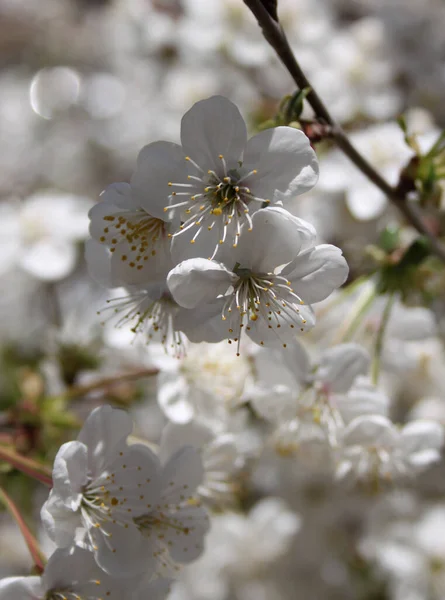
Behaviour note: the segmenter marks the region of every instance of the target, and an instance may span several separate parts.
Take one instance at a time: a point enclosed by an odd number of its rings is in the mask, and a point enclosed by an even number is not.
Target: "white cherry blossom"
[[[211,424],[213,428],[223,427],[230,413],[238,403],[246,383],[251,378],[251,370],[248,357],[237,357],[233,349],[223,342],[212,344],[187,344],[185,355],[178,360],[160,355],[153,347],[153,360],[160,370],[158,377],[158,404],[169,420],[178,423],[186,423],[197,417],[202,422]]]
[[[0,580],[0,600],[101,600],[106,598],[110,600],[143,600],[148,597],[153,600],[163,600],[169,591],[170,583],[167,579],[159,579],[151,582],[146,577],[117,579],[109,575],[99,568],[94,559],[93,553],[74,546],[69,548],[57,549],[51,556],[41,577],[35,576],[17,577]]]
[[[105,406],[93,410],[81,431],[77,441],[64,444],[56,456],[53,473],[53,487],[48,500],[42,508],[42,520],[51,539],[61,548],[75,543],[93,552],[98,565],[107,572],[116,576],[126,576],[143,573],[147,576],[154,572],[171,574],[171,569],[176,568],[176,562],[191,562],[202,552],[204,535],[208,527],[207,513],[192,498],[203,477],[203,468],[199,453],[192,447],[181,447],[163,467],[158,458],[147,446],[140,444],[127,445],[126,440],[132,429],[132,421],[125,412]]]
[[[60,547],[66,547],[75,542],[93,552],[99,566],[109,573],[128,575],[155,568],[141,551],[143,540],[133,519],[144,513],[147,507],[147,499],[157,498],[159,481],[159,462],[155,454],[147,447],[141,444],[127,445],[126,441],[133,428],[132,419],[124,412],[105,405],[91,412],[76,440],[63,444],[55,459],[53,471],[53,487],[41,513],[42,520],[51,539]]]
[[[274,207],[257,211],[252,218],[255,230],[241,234],[235,253],[230,252],[221,263],[201,258],[186,260],[169,272],[167,282],[172,295],[179,304],[187,308],[215,307],[211,320],[197,311],[196,316],[202,332],[202,340],[211,341],[207,336],[212,335],[237,342],[239,351],[241,337],[243,332],[259,345],[270,345],[281,341],[284,346],[295,338],[296,333],[310,330],[316,322],[310,304],[321,301],[345,281],[349,269],[338,247],[328,245],[315,245],[315,232],[309,224],[293,216],[282,208]]]
[[[343,477],[350,476],[359,479],[391,479],[409,476],[416,474],[439,460],[444,441],[444,434],[443,427],[436,422],[424,420],[412,421],[399,429],[386,417],[378,415],[365,415],[353,419],[343,432],[342,443],[338,458],[337,477]]]
[[[235,434],[227,432],[215,433],[211,428],[198,421],[192,421],[184,424],[169,423],[164,429],[161,440],[160,449],[161,460],[170,456],[182,446],[189,445],[194,447],[201,452],[204,470],[204,478],[202,483],[196,491],[203,501],[211,506],[215,506],[219,509],[234,505],[239,488],[236,477],[244,463],[242,454],[238,451]]]
[[[171,242],[170,238],[172,226],[161,206],[152,203],[149,212],[142,208],[132,192],[130,184],[125,183],[117,183],[109,186],[101,195],[101,201],[92,208],[89,213],[90,221],[90,233],[93,239],[107,247],[110,253],[110,275],[113,285],[121,285],[147,283],[154,279],[160,279],[163,272],[167,272],[172,266],[170,251]]]
[[[40,192],[28,197],[22,202],[17,201],[2,202],[0,209],[0,218],[5,231],[0,244],[0,273],[17,266],[41,281],[57,281],[67,276],[74,269],[78,255],[76,245],[87,237],[88,227],[86,212],[93,204],[89,198],[72,195],[51,190]]]
[[[181,146],[166,142],[155,142],[142,149],[138,158],[137,169],[130,182],[136,198],[144,209],[150,212],[152,206],[163,206],[167,214],[181,214],[182,224],[174,235],[173,251],[176,260],[197,256],[214,257],[225,243],[236,247],[241,229],[252,230],[252,214],[266,204],[272,204],[305,192],[315,185],[318,175],[318,163],[308,139],[301,131],[288,127],[279,127],[261,132],[248,141],[246,126],[236,106],[224,97],[215,96],[195,104],[183,117],[181,125]]]

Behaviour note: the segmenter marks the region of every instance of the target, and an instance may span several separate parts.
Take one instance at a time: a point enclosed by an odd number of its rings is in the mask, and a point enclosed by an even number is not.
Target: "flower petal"
[[[324,244],[314,247],[301,254],[291,263],[284,269],[282,274],[289,279],[296,294],[305,302],[310,304],[322,301],[329,296],[332,292],[343,284],[347,277],[349,269],[340,249],[332,245]]]
[[[67,508],[58,495],[52,490],[47,501],[43,505],[41,511],[41,519],[47,533],[50,538],[57,546],[62,547],[70,546],[74,540],[77,528],[81,528],[81,520],[79,514]]]
[[[204,475],[204,471],[202,461],[199,452],[194,448],[190,446],[185,446],[174,454],[170,458],[164,467],[162,477],[162,503],[177,504],[185,500],[184,498],[192,497],[196,489],[202,482]]]
[[[181,309],[177,314],[174,321],[176,330],[184,332],[190,341],[196,343],[204,342],[215,343],[228,338],[230,326],[227,321],[223,321],[222,316],[222,310],[225,303],[225,299],[221,298],[212,303],[201,305],[194,309]]]
[[[189,388],[185,381],[182,377],[178,377],[176,373],[161,370],[158,379],[158,404],[168,419],[174,422],[185,423],[191,420],[194,414],[194,408],[189,398]]]
[[[442,425],[434,421],[418,420],[409,423],[403,427],[401,435],[401,442],[404,453],[408,454],[408,459],[413,465],[424,466],[436,461],[440,458],[440,452],[444,443],[444,430]]]
[[[30,576],[26,577],[11,577],[0,579],[0,600],[36,600],[44,597],[45,591],[42,585],[41,578],[36,576]]]
[[[298,255],[304,240],[315,235],[315,231],[311,225],[295,217],[285,210],[278,207],[259,209],[252,217],[252,232],[244,227],[237,247],[233,252],[234,259],[240,263],[241,267],[248,268],[257,273],[266,273],[273,272],[275,268],[289,263]]]
[[[114,460],[116,454],[121,446],[125,444],[127,438],[133,430],[133,424],[131,419],[125,411],[113,408],[106,405],[97,408],[92,411],[85,422],[78,436],[78,440],[84,443],[88,449],[88,462],[89,468],[93,477],[103,472],[109,463]]]
[[[214,301],[217,297],[226,293],[231,284],[237,277],[223,265],[211,260],[200,258],[195,258],[184,261],[171,270],[167,277],[167,284],[176,302],[185,308],[194,308],[199,305]]]
[[[128,577],[134,575],[143,573],[147,575],[155,569],[155,563],[144,552],[144,539],[136,525],[128,523],[124,526],[109,521],[101,529],[91,528],[90,533],[93,543],[95,547],[94,552],[97,564],[107,573],[115,577]],[[106,530],[106,535],[102,534],[102,529]]]
[[[55,492],[68,508],[74,511],[78,509],[81,498],[82,488],[88,482],[87,448],[84,444],[78,441],[72,441],[63,444],[56,455],[52,474],[53,480],[53,488]]]
[[[163,209],[168,206],[171,189],[168,182],[181,183],[187,181],[187,163],[185,159],[185,154],[181,146],[169,142],[159,141],[146,146],[140,151],[137,161],[137,168],[131,179],[131,188],[135,199],[150,215],[163,220],[168,220],[169,213]]]
[[[211,441],[214,437],[210,429],[204,425],[195,421],[184,424],[172,423],[167,424],[162,433],[160,445],[160,456],[162,461],[166,462],[168,458],[185,446],[191,446],[199,450],[205,444]]]
[[[250,189],[253,195],[272,201],[276,190],[280,192],[285,198],[299,195],[313,188],[317,181],[319,169],[316,155],[307,137],[302,131],[289,127],[275,127],[261,132],[249,140],[244,154],[243,167],[246,171],[256,170],[258,174],[253,174],[246,179],[245,183]]]
[[[197,102],[184,116],[181,123],[181,141],[185,154],[189,155],[203,170],[212,169],[220,173],[222,164],[219,156],[222,155],[230,165],[241,159],[247,140],[247,131],[245,123],[237,107],[225,97],[219,96],[214,96],[208,99]]]
[[[319,360],[318,367],[315,378],[327,386],[330,392],[341,393],[347,392],[358,375],[364,375],[368,370],[370,363],[370,356],[366,349],[356,343],[338,344],[337,345],[322,352]]]

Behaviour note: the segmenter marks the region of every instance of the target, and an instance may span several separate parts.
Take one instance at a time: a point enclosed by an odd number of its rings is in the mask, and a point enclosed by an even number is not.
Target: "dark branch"
[[[407,199],[406,194],[399,188],[392,187],[352,145],[342,128],[333,118],[301,68],[294,55],[278,19],[273,16],[265,5],[277,3],[266,0],[244,0],[244,2],[253,13],[257,20],[265,38],[275,51],[300,90],[310,88],[306,98],[317,118],[327,124],[337,145],[343,152],[369,180],[377,186],[400,211],[411,225],[420,233],[428,239],[432,251],[445,263],[445,247],[433,234],[423,220],[419,208]]]

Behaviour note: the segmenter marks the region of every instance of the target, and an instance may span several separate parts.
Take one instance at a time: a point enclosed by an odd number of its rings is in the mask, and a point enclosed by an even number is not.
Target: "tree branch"
[[[275,51],[293,79],[299,89],[310,88],[306,98],[317,118],[324,122],[331,127],[333,138],[338,146],[343,152],[367,178],[379,188],[400,211],[408,222],[420,233],[428,239],[431,250],[445,263],[445,247],[433,234],[423,220],[420,211],[417,206],[407,200],[406,195],[396,188],[391,186],[355,148],[351,143],[340,125],[336,122],[302,70],[293,53],[283,29],[279,22],[272,17],[261,0],[242,0],[256,17],[265,38]]]

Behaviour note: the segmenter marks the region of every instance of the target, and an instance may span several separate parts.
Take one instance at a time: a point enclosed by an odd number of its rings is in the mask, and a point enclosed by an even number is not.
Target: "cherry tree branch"
[[[51,471],[45,466],[40,464],[33,460],[21,455],[11,448],[0,446],[0,460],[4,461],[12,466],[16,469],[37,480],[49,487],[52,487],[52,480]]]
[[[19,527],[32,558],[36,569],[39,573],[43,573],[45,566],[46,559],[41,551],[37,540],[31,532],[19,510],[12,499],[1,486],[0,488],[0,501],[4,504],[8,511],[14,519]]]
[[[430,249],[445,263],[445,247],[432,233],[423,219],[419,208],[408,200],[404,191],[390,185],[356,149],[351,143],[340,125],[336,122],[302,70],[293,53],[283,29],[278,20],[273,17],[274,13],[266,8],[265,0],[243,0],[256,18],[266,40],[270,44],[293,79],[299,89],[310,88],[306,98],[319,120],[330,126],[333,138],[340,149],[371,182],[378,187],[399,210],[405,218],[416,230],[427,238],[430,244]]]

